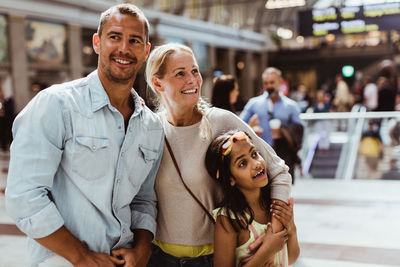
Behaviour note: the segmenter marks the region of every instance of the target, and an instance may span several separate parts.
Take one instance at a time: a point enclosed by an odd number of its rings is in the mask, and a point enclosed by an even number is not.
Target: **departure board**
[[[400,3],[385,3],[370,5],[347,7],[338,8],[334,7],[331,7],[323,9],[316,9],[303,11],[299,11],[299,34],[303,36],[323,36],[329,33],[340,34],[345,34],[366,32],[378,30],[400,30]]]

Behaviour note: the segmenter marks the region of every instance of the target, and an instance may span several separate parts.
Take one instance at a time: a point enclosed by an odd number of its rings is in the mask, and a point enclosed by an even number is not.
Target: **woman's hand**
[[[294,222],[293,209],[293,198],[290,198],[289,203],[289,205],[279,201],[274,201],[272,202],[270,211],[274,217],[278,219],[287,230],[289,237],[296,234],[296,227]]]

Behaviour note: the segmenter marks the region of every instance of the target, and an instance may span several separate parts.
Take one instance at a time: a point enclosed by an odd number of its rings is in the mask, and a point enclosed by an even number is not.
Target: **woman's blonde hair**
[[[147,63],[145,71],[145,76],[148,87],[150,87],[152,92],[156,95],[158,99],[157,103],[155,103],[158,109],[163,106],[162,98],[160,93],[154,88],[152,81],[153,77],[161,79],[163,78],[166,72],[166,67],[169,56],[178,51],[183,51],[188,53],[192,55],[195,60],[194,54],[192,50],[187,46],[181,44],[175,43],[169,43],[156,47],[150,54],[147,60]],[[209,120],[207,118],[207,114],[209,110],[210,106],[202,97],[199,97],[199,101],[195,107],[200,113],[202,117],[200,128],[200,135],[203,140],[209,140],[211,137],[211,129]]]

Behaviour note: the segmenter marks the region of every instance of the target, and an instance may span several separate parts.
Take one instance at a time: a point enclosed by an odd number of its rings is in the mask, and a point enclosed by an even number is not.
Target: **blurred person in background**
[[[333,100],[333,104],[337,112],[349,112],[354,103],[354,98],[350,91],[350,90],[347,84],[344,80],[341,74],[337,74],[336,77],[336,86]]]
[[[7,129],[8,127],[6,118],[5,105],[5,100],[3,91],[1,87],[0,86],[0,141],[1,149],[4,151],[6,151],[8,146],[7,137]]]
[[[368,176],[370,177],[363,177],[370,179],[377,179],[378,177],[377,171],[379,160],[383,158],[383,150],[382,139],[379,132],[379,122],[375,120],[368,120],[368,130],[364,131],[361,138],[359,150],[360,154],[364,157],[366,164],[369,169]]]
[[[378,89],[377,85],[373,82],[371,77],[367,76],[364,81],[365,85],[363,91],[363,103],[366,107],[368,111],[372,111],[376,109],[378,105]]]
[[[310,99],[308,94],[308,90],[306,86],[302,84],[299,84],[294,92],[290,94],[290,98],[297,102],[299,106],[300,110],[300,112],[305,112],[308,107],[309,107],[310,103]]]
[[[394,111],[395,105],[396,94],[387,77],[380,76],[377,81],[378,93],[378,104],[375,110],[376,111]]]
[[[318,148],[323,151],[329,150],[330,146],[329,136],[330,134],[330,124],[329,120],[317,120],[315,124],[316,132],[319,134],[320,138],[318,144]],[[326,99],[326,92],[323,90],[318,90],[316,94],[316,100],[314,105],[313,106],[313,112],[316,113],[325,113],[330,112],[331,106],[330,102]]]
[[[213,82],[212,95],[211,104],[216,107],[231,111],[231,112],[235,113],[235,109],[234,105],[237,101],[238,96],[239,94],[239,90],[237,80],[231,75],[222,75],[219,77],[214,78]]]
[[[392,158],[390,161],[390,169],[384,173],[382,174],[381,179],[386,180],[400,180],[400,171],[397,165],[398,159],[396,158]]]
[[[333,102],[333,106],[336,112],[349,112],[354,103],[354,98],[350,91],[350,90],[347,84],[344,80],[341,74],[337,74],[335,78],[336,82],[336,86],[334,94]],[[344,129],[343,124],[345,124],[344,120],[339,119],[338,122],[338,130],[340,131]]]
[[[249,123],[250,119],[254,120],[258,119],[259,124],[263,131],[261,137],[268,143],[272,145],[279,157],[281,157],[289,167],[289,171],[292,176],[292,182],[294,182],[294,169],[296,164],[300,164],[300,159],[297,154],[301,147],[304,129],[303,124],[299,117],[300,111],[297,103],[293,100],[285,96],[280,92],[281,78],[281,71],[273,67],[269,67],[263,72],[262,76],[264,93],[259,96],[251,98],[245,106],[240,116],[245,122]]]
[[[12,95],[12,89],[8,87],[12,86],[11,85],[11,81],[9,77],[4,78],[6,79],[0,79],[0,143],[2,151],[8,151],[10,145],[12,141],[12,132],[11,130],[13,121],[15,116],[14,109],[14,101]]]

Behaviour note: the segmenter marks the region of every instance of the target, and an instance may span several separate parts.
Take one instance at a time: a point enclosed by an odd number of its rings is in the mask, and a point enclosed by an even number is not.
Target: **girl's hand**
[[[268,250],[271,254],[273,256],[283,248],[288,239],[288,234],[286,229],[283,229],[282,231],[275,233],[272,232],[272,228],[270,223],[269,222],[263,241],[262,246],[261,244],[260,249],[264,249]]]
[[[289,205],[277,201],[273,201],[273,204],[271,204],[271,209],[270,211],[274,217],[278,219],[287,230],[288,235],[291,236],[295,234],[296,234],[296,227],[294,222],[293,209],[293,198],[290,198],[289,203]]]

